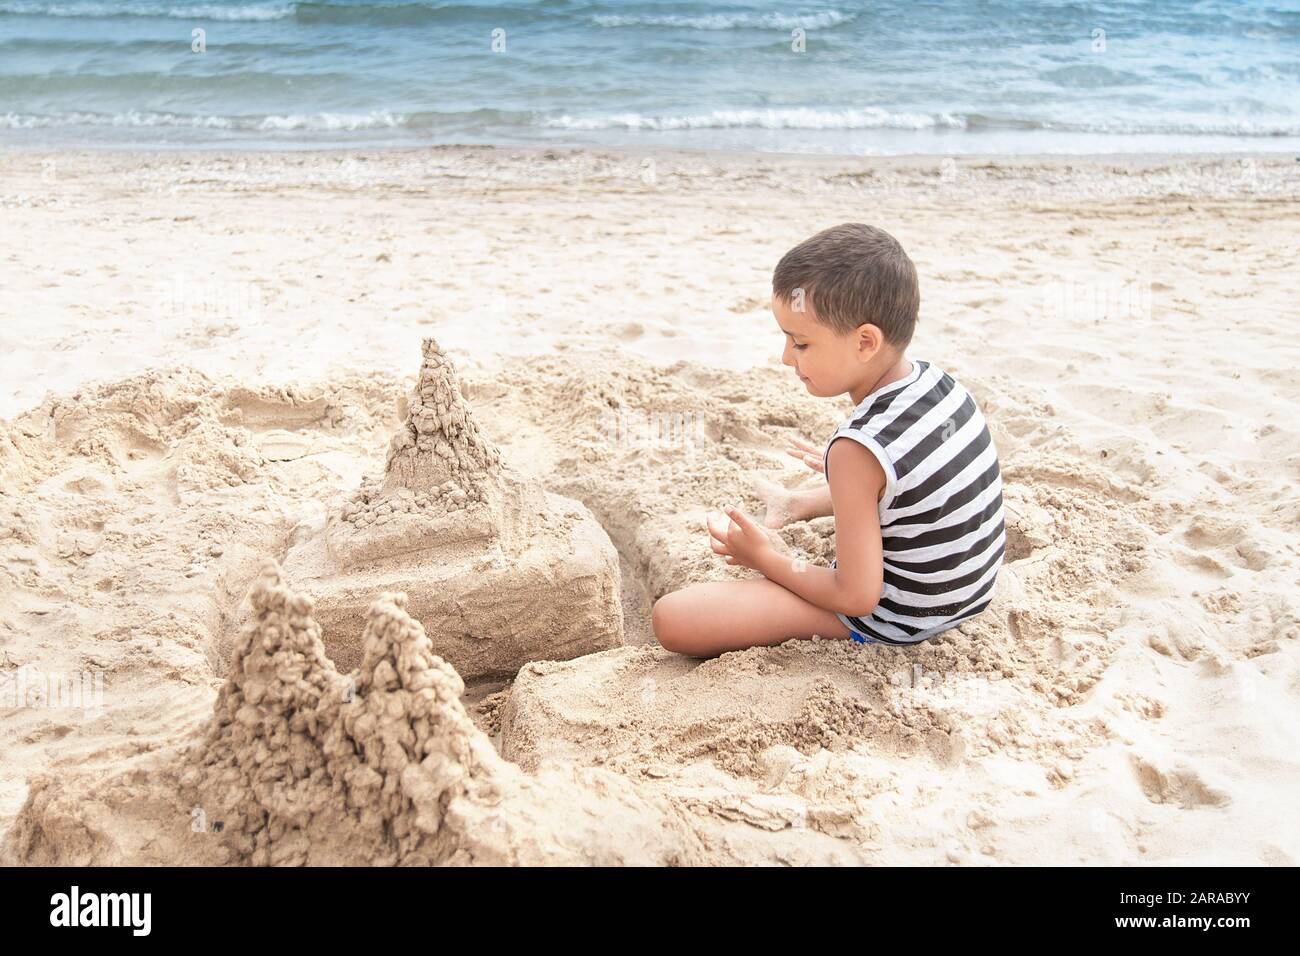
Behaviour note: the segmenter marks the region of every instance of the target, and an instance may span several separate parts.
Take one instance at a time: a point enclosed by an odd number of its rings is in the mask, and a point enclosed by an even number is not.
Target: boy
[[[763,577],[697,584],[661,597],[652,608],[653,629],[662,647],[698,657],[814,636],[899,645],[916,644],[972,618],[988,605],[1005,546],[1000,473],[996,451],[980,411],[964,388],[934,364],[905,356],[920,311],[916,268],[896,240],[879,228],[849,222],[822,231],[789,251],[778,263],[773,276],[772,308],[785,340],[782,363],[793,367],[808,392],[821,398],[850,394],[855,409],[833,434],[817,467],[810,455],[804,461],[826,475],[826,488],[810,493],[767,492],[767,529],[733,506],[707,521],[713,551],[730,563],[757,570]],[[837,557],[830,568],[811,566],[782,552],[776,529],[789,521],[834,514]]]

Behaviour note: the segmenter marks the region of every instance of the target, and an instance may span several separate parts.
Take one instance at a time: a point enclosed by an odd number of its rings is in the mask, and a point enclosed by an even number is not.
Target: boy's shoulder
[[[917,435],[915,428],[918,424],[928,433],[932,426],[942,426],[945,422],[952,428],[965,423],[971,418],[979,419],[976,425],[983,425],[983,416],[973,396],[963,385],[943,368],[928,360],[912,359],[913,369],[907,376],[865,397],[849,414],[837,428],[830,440],[848,433],[873,440],[884,449],[907,435],[909,439],[900,443],[907,446]]]
[[[919,402],[930,401],[951,390],[957,383],[944,370],[928,360],[911,358],[912,369],[906,376],[866,396],[846,417],[840,427],[867,431],[882,427],[907,408]]]

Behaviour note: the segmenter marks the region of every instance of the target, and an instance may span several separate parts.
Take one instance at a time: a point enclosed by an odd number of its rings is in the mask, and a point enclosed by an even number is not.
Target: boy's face
[[[785,339],[781,362],[793,367],[811,394],[821,397],[836,396],[850,390],[862,375],[863,359],[859,345],[860,336],[856,333],[842,335],[815,319],[810,302],[804,301],[804,311],[799,312],[773,295],[771,307]]]

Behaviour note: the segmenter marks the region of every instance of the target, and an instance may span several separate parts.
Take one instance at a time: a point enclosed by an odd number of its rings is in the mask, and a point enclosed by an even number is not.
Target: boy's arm
[[[883,547],[877,503],[886,481],[882,466],[872,453],[854,440],[836,440],[832,443],[828,458],[828,487],[836,522],[837,568],[815,567],[772,550],[763,552],[755,568],[767,577],[817,606],[850,616],[868,616],[879,602],[883,588]]]

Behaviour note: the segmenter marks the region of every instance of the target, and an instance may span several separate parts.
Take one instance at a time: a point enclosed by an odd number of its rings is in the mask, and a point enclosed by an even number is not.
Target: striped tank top
[[[823,464],[828,460],[830,444],[844,436],[865,445],[880,462],[887,482],[879,506],[883,548],[883,592],[877,608],[867,617],[838,616],[860,642],[874,641],[891,644],[916,644],[969,620],[987,607],[1005,549],[1005,531],[1000,471],[995,447],[985,421],[972,396],[949,375],[927,361],[913,360],[911,374],[867,396],[828,441]]]

